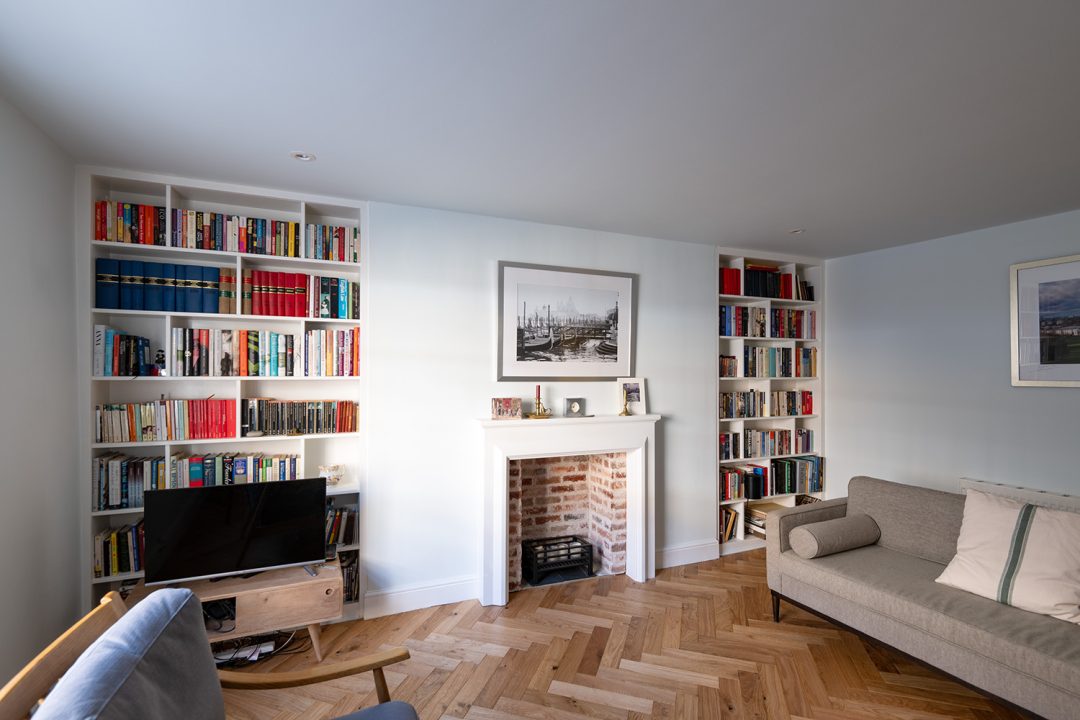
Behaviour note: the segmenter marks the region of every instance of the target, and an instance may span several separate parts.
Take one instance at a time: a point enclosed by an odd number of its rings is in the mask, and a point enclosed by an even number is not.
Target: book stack
[[[151,357],[150,342],[147,338],[128,334],[104,325],[94,325],[93,370],[94,377],[126,376],[124,377],[157,375],[159,370]]]
[[[235,313],[235,271],[231,269],[205,266],[97,258],[95,262],[96,281],[95,290],[95,307],[102,309],[140,310],[162,312]]]
[[[816,347],[810,348],[800,347],[795,350],[794,361],[795,377],[802,378],[813,378],[818,376],[818,351]]]
[[[326,544],[328,548],[338,544],[348,545],[356,542],[356,531],[357,511],[353,508],[335,508],[332,497],[327,503],[326,524]]]
[[[811,301],[815,300],[813,286],[808,284],[805,280],[791,273],[782,273],[778,266],[757,263],[746,265],[744,273],[746,289],[746,295],[767,298],[803,300]]]
[[[783,493],[812,493],[824,491],[824,458],[812,455],[800,457],[776,459],[772,461],[772,473],[775,484],[774,492],[778,494]]]
[[[738,518],[738,512],[732,509],[726,507],[721,509],[721,542],[728,542],[736,537]]]
[[[94,540],[94,577],[116,576],[122,574],[142,571],[145,546],[145,535],[143,529],[143,521],[115,529],[109,528],[97,534]]]
[[[816,339],[816,311],[797,310],[773,308],[771,314],[770,337],[775,338],[806,339]]]
[[[304,244],[300,239],[300,222],[268,219],[210,211],[173,209],[169,218],[171,228],[166,232],[166,207],[106,200],[95,202],[94,240],[287,257],[302,257],[345,262],[359,262],[360,236],[358,228],[316,224],[307,224]]]
[[[762,430],[754,429],[748,429],[743,433],[741,454],[736,457],[765,457],[777,455],[786,455],[792,453],[792,434],[791,430],[766,429]]]
[[[742,490],[741,497],[748,499],[758,499],[771,495],[770,476],[770,467],[759,464],[749,464],[730,468],[731,472],[738,473],[741,478]]]
[[[357,428],[357,402],[338,400],[332,401],[277,400],[268,398],[246,398],[241,401],[242,429],[244,436],[322,434],[355,432]]]
[[[731,460],[740,458],[739,452],[741,447],[740,440],[741,435],[737,432],[725,432],[719,434],[719,451],[721,460]]]
[[[359,575],[358,552],[349,552],[341,555],[341,566],[343,578],[343,602],[354,602],[359,600]]]
[[[732,378],[737,377],[737,360],[736,356],[720,355],[720,361],[719,376],[723,378]]]
[[[102,200],[94,203],[94,239],[98,241],[107,241],[134,244],[165,246],[166,226],[166,207],[160,206]]]
[[[95,406],[95,443],[157,442],[196,439],[207,439],[235,437],[235,399],[210,399],[194,400],[162,400],[143,403],[114,403]]]
[[[359,319],[359,283],[342,278],[294,273],[256,270],[244,270],[242,278],[243,310],[245,314],[296,317],[343,319]]]
[[[360,233],[358,228],[317,224],[307,224],[305,238],[305,257],[342,262],[359,262],[360,244]]]
[[[720,417],[724,419],[753,418],[766,416],[766,393],[762,391],[742,391],[740,392],[721,392],[719,396]]]
[[[137,508],[142,507],[145,491],[165,487],[165,460],[160,457],[131,457],[121,454],[110,454],[94,458],[92,469],[92,510],[97,511]]]
[[[779,417],[788,416],[809,415],[814,414],[813,391],[773,391],[770,395],[770,410],[771,416]]]
[[[173,328],[172,339],[175,373],[184,377],[230,376],[251,377],[290,377],[295,375],[296,335],[263,330],[200,328]]]
[[[739,470],[732,468],[722,468],[720,475],[721,485],[721,500],[725,501],[739,499],[743,497],[743,479],[742,474]]]
[[[311,377],[322,377],[355,376],[359,375],[360,327],[341,330],[328,330],[322,329],[308,330],[305,335],[304,375]]]
[[[169,480],[171,488],[204,487],[262,482],[296,480],[298,475],[297,467],[299,456],[294,454],[282,454],[266,456],[261,453],[245,453],[229,452],[212,454],[174,454],[171,460],[172,474]]]
[[[726,337],[747,337],[766,338],[767,312],[765,308],[728,305],[720,305],[719,310],[720,315],[719,326],[719,335]]]
[[[746,508],[746,530],[755,535],[764,539],[766,536],[767,519],[769,514],[781,510],[785,507],[776,503],[767,502],[763,503],[748,504]]]
[[[719,268],[719,277],[720,293],[728,295],[741,295],[741,270],[734,268]]]

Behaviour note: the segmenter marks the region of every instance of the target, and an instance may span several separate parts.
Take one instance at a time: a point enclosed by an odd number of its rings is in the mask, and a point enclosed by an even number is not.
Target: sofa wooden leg
[[[772,610],[774,622],[778,623],[780,619],[780,595],[775,591],[771,591],[772,601]]]

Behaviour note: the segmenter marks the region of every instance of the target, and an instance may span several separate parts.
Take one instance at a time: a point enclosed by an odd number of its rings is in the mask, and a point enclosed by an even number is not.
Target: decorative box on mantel
[[[655,429],[661,415],[636,415],[627,417],[609,416],[539,420],[482,421],[484,464],[484,501],[481,544],[482,549],[480,602],[484,605],[506,605],[508,598],[509,460],[618,453],[626,453],[626,574],[635,581],[643,582],[655,576]]]

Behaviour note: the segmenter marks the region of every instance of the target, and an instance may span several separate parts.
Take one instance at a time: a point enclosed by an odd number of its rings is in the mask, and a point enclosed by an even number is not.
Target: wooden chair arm
[[[217,671],[222,688],[239,689],[270,689],[295,687],[349,676],[368,671],[375,671],[376,687],[380,702],[387,702],[389,697],[382,671],[384,666],[407,660],[411,656],[406,648],[393,648],[357,658],[324,666],[319,666],[299,671],[259,673],[251,673],[222,670]]]

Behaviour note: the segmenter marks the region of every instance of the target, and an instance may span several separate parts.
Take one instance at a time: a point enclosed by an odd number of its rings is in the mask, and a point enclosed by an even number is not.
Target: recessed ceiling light
[[[305,152],[299,151],[294,151],[289,154],[295,159],[304,162],[310,162],[315,160],[316,156],[312,153]]]
[[[800,235],[806,232],[806,228],[795,228],[788,231],[790,235]]]

